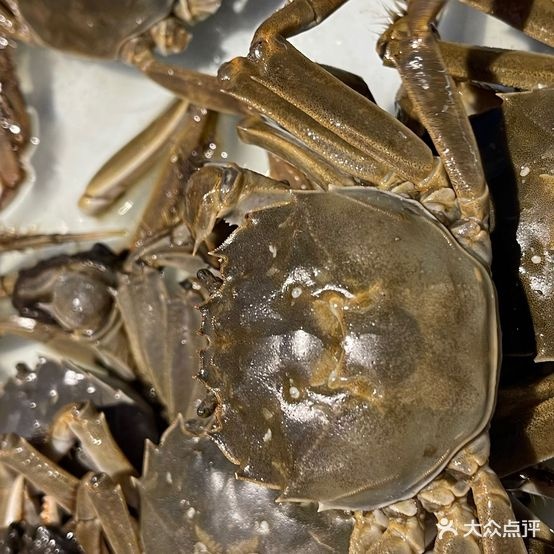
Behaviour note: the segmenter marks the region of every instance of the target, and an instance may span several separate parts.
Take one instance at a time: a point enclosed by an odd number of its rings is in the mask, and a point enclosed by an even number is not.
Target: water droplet
[[[260,522],[259,523],[259,532],[265,534],[269,532],[269,525],[267,521],[263,520]]]
[[[535,256],[532,256],[531,260],[533,264],[540,264],[542,261],[542,257],[537,255],[533,255]]]
[[[520,172],[520,176],[525,177],[530,174],[530,168],[527,166],[522,166]]]
[[[289,389],[289,393],[292,399],[298,399],[300,396],[300,392],[298,388],[294,386],[291,386]]]
[[[298,298],[302,293],[302,289],[299,287],[294,287],[291,292],[292,297],[294,298]]]
[[[133,202],[127,201],[118,209],[118,214],[121,215],[125,215],[133,206]]]

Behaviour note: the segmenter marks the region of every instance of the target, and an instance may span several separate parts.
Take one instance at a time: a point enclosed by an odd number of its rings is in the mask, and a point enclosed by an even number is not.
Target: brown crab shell
[[[444,468],[453,455],[487,426],[494,404],[498,364],[498,328],[495,292],[487,269],[455,241],[452,235],[415,202],[369,188],[353,187],[327,192],[294,192],[291,204],[254,211],[215,254],[222,259],[224,283],[203,307],[203,330],[210,340],[199,376],[218,397],[217,419],[219,427],[212,436],[229,459],[240,466],[240,476],[282,490],[280,500],[319,502],[321,508],[372,509],[412,496]]]
[[[127,40],[144,32],[154,24],[170,14],[174,0],[127,0],[123,1],[105,0],[24,0],[17,0],[18,9],[25,22],[32,31],[34,39],[41,44],[57,49],[90,57],[114,59],[118,57],[122,44]]]
[[[352,516],[339,511],[318,512],[314,504],[300,506],[275,502],[277,492],[235,478],[233,467],[207,436],[195,437],[185,431],[182,418],[178,418],[165,432],[159,446],[147,445],[143,475],[138,483],[141,500],[141,528],[143,547],[146,554],[169,552],[238,554],[242,553],[277,554],[299,554],[346,553],[353,526]]]
[[[519,277],[525,293],[533,323],[536,345],[536,362],[554,361],[554,326],[552,322],[554,311],[554,188],[554,89],[543,89],[530,92],[502,95],[505,133],[511,160],[518,187],[519,218],[517,224],[517,241],[521,249]]]

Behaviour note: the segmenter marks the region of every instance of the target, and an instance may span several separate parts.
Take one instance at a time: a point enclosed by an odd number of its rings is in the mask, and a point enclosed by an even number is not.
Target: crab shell
[[[455,241],[449,232],[415,202],[369,188],[353,187],[327,192],[293,192],[290,203],[253,212],[215,253],[223,262],[223,284],[203,307],[203,330],[211,344],[204,353],[200,377],[218,398],[217,418],[219,427],[212,436],[229,459],[241,467],[240,476],[282,490],[280,500],[320,502],[320,508],[371,509],[413,496],[445,467],[454,454],[488,425],[494,402],[499,358],[496,295],[487,269]]]
[[[113,59],[118,58],[122,44],[127,40],[144,32],[157,22],[169,15],[175,0],[41,0],[18,0],[17,5],[19,14],[30,29],[35,41],[42,45],[90,57]]]

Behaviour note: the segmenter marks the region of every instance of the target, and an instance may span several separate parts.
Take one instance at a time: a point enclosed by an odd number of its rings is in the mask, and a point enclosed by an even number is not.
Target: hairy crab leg
[[[424,530],[421,518],[422,512],[414,499],[396,503],[376,511],[382,517],[368,518],[356,518],[357,525],[353,531],[348,554],[382,554],[390,552],[401,554],[420,554],[424,552]],[[386,526],[381,529],[379,524]]]
[[[486,239],[480,229],[487,227],[489,211],[489,196],[478,147],[453,78],[447,74],[437,42],[430,25],[444,4],[444,0],[410,0],[406,17],[397,20],[387,32],[388,42],[382,53],[394,63],[402,78],[403,84],[421,120],[436,146],[459,202],[462,219],[461,230],[458,234],[471,242],[473,237],[480,242]]]
[[[120,485],[113,482],[107,474],[88,473],[82,480],[80,485],[86,500],[79,494],[79,501],[90,502],[89,506],[82,507],[81,510],[90,513],[92,508],[99,522],[103,532],[114,554],[138,554],[142,552],[136,529],[136,523],[131,517]]]
[[[281,129],[264,122],[260,117],[252,116],[241,121],[237,128],[239,136],[243,142],[261,147],[283,159],[299,170],[309,180],[326,190],[331,186],[353,186],[357,184],[355,179],[347,174],[340,171],[322,157],[315,154],[308,153],[303,145]]]
[[[130,489],[130,477],[136,475],[135,471],[113,438],[110,431],[103,413],[96,410],[89,401],[83,404],[70,404],[64,407],[57,415],[52,425],[49,443],[49,454],[52,459],[61,459],[78,441],[96,471],[108,474],[115,481]]]
[[[549,0],[534,0],[530,1],[514,0],[460,0],[465,4],[497,18],[522,31],[532,37],[550,46],[554,47],[554,4]]]
[[[554,86],[554,59],[551,55],[538,53],[486,47],[472,46],[438,40],[438,45],[448,73],[455,79],[459,81],[476,81],[497,84],[524,90],[530,90]]]
[[[126,232],[122,230],[93,231],[82,233],[63,233],[41,234],[18,234],[10,232],[4,233],[0,232],[0,253],[14,251],[18,251],[32,248],[45,247],[49,247],[62,244],[77,242],[88,242],[100,240],[104,241],[111,238],[120,237],[124,236]]]
[[[178,134],[173,138],[168,146],[164,169],[156,185],[152,191],[149,200],[135,231],[132,243],[134,247],[140,249],[144,243],[159,234],[178,225],[183,222],[182,208],[184,193],[188,180],[193,173],[206,159],[204,153],[216,139],[218,115],[214,112],[191,105],[187,112],[187,116]]]
[[[169,107],[103,165],[90,181],[79,201],[79,206],[86,214],[95,215],[103,213],[143,175],[153,166],[167,146],[168,142],[178,133],[189,118],[188,112],[189,102],[184,100],[178,100],[171,103]]]
[[[279,10],[275,12],[259,26],[254,36],[253,44],[264,40],[278,36],[285,38],[289,38],[313,27],[319,24],[332,14],[339,8],[347,2],[347,0],[293,0]]]
[[[24,513],[24,480],[23,476],[9,469],[0,463],[0,529],[6,528],[13,522],[22,520]]]
[[[159,62],[148,49],[130,54],[130,61],[134,65],[148,77],[168,90],[198,106],[204,106],[213,111],[235,115],[245,114],[247,108],[239,101],[228,95],[222,88],[216,77],[209,76],[198,72],[177,66],[173,66]]]
[[[466,481],[471,489],[479,522],[483,526],[493,522],[503,528],[504,524],[515,519],[509,498],[496,474],[490,468],[487,463],[489,455],[489,438],[485,435],[481,435],[455,456],[449,464],[447,471],[456,477]],[[526,550],[521,537],[513,537],[490,533],[481,537],[482,547],[485,554],[525,554]]]
[[[554,472],[546,466],[541,466],[537,467],[531,467],[519,472],[517,476],[514,476],[514,484],[512,485],[509,478],[505,484],[505,488],[510,491],[520,491],[531,495],[540,496],[545,498],[554,499]]]
[[[390,115],[306,58],[291,45],[282,39],[276,39],[255,43],[250,58],[236,58],[221,68],[219,76],[226,91],[276,122],[322,157],[329,160],[344,171],[369,183],[377,184],[388,181],[396,174],[398,181],[410,180],[424,189],[431,185],[428,181],[435,168],[435,161],[429,148],[409,130]],[[345,102],[353,107],[346,114],[343,109]]]
[[[474,512],[467,502],[467,494],[469,490],[468,484],[445,476],[433,482],[418,494],[418,498],[425,510],[435,515],[439,528],[437,537],[434,543],[433,552],[440,554],[481,554],[477,536],[468,532],[476,518]]]
[[[80,481],[55,464],[29,444],[25,439],[14,434],[0,435],[0,462],[23,476],[36,487],[47,495],[53,497],[57,503],[70,513],[74,511],[77,489]]]
[[[122,342],[121,337],[118,333],[114,333],[109,343],[104,344],[99,341],[86,342],[52,325],[45,324],[31,318],[16,316],[12,315],[5,319],[0,321],[0,336],[5,334],[18,336],[43,343],[71,359],[87,367],[93,367],[95,360],[100,360],[104,365],[112,370],[121,378],[128,381],[135,379],[135,374],[132,368],[132,364],[126,349],[120,350],[127,344]],[[113,348],[113,353],[109,350]]]
[[[545,523],[541,520],[537,518],[536,514],[520,500],[516,497],[512,497],[512,502],[516,515],[520,521],[525,521],[524,520],[537,522],[537,528],[533,537],[528,537],[528,546],[529,554],[549,554],[554,546],[554,531]],[[533,544],[535,540],[538,544]]]
[[[193,306],[202,300],[192,292],[170,292],[159,272],[148,267],[144,267],[121,277],[116,298],[127,333],[138,371],[144,381],[153,386],[170,419],[181,413],[187,418],[194,417],[195,402],[203,396],[203,386],[193,379],[199,368],[199,360],[198,351],[204,347],[204,340],[198,333],[200,326],[200,314]]]
[[[76,539],[86,553],[95,554],[108,554],[109,552],[102,533],[102,526],[90,501],[87,490],[83,485],[84,481],[81,481],[79,488],[77,492],[76,502],[74,530]]]

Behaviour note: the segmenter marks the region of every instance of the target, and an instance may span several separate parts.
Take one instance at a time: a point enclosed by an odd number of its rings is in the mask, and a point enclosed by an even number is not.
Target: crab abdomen
[[[325,507],[370,509],[411,496],[445,467],[454,453],[486,427],[493,407],[498,359],[496,304],[494,290],[486,269],[454,241],[450,234],[415,203],[371,189],[353,188],[331,193],[297,193],[291,205],[257,211],[228,240],[218,252],[224,259],[224,284],[204,307],[204,330],[211,342],[204,356],[202,377],[219,398],[219,430],[213,437],[231,460],[240,465],[243,477],[282,488],[282,499],[319,501]]]

